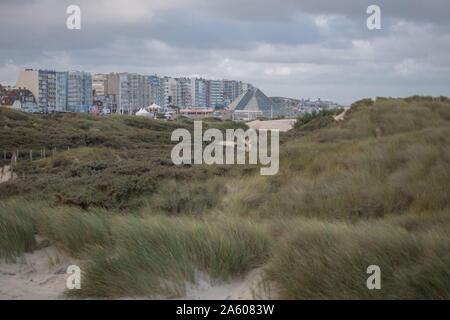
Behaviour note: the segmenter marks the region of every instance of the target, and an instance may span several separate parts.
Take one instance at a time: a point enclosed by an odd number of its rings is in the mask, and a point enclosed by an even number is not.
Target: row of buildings
[[[60,72],[45,70],[40,70],[26,69],[20,73],[16,86],[17,89],[28,89],[33,95],[36,103],[35,112],[62,112],[66,111],[73,112],[88,112],[93,103],[92,88],[92,78],[89,73],[76,71]]]
[[[153,104],[159,105],[163,108],[175,107],[181,109],[196,108],[223,109],[245,92],[253,88],[250,84],[234,80],[211,80],[200,78],[177,78],[153,75],[142,75],[134,73],[127,73],[91,74],[86,72],[74,71],[67,71],[61,72],[44,70],[24,69],[19,75],[16,88],[29,90],[34,96],[37,110],[26,110],[36,112],[99,112],[129,114],[134,114],[139,110]]]

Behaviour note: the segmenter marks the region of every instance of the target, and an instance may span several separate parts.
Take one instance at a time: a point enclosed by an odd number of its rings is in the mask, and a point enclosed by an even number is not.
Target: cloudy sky
[[[132,72],[178,76],[201,76],[209,78],[226,78],[247,81],[262,89],[267,95],[312,98],[323,97],[347,104],[362,97],[388,96],[403,96],[415,94],[450,95],[450,0],[177,0],[0,0],[0,84],[15,84],[19,70],[26,67],[66,70],[84,70],[92,72]],[[81,30],[67,30],[66,25],[66,9],[71,3],[81,7]],[[371,3],[381,6],[382,30],[368,30],[366,9]]]

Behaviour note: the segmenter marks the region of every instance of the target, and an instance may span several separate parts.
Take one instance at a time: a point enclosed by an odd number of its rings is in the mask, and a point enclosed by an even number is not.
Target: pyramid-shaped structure
[[[260,90],[256,88],[253,88],[248,90],[242,94],[231,103],[228,108],[235,114],[247,114],[251,118],[258,116],[270,117],[279,115],[280,111],[278,107]]]

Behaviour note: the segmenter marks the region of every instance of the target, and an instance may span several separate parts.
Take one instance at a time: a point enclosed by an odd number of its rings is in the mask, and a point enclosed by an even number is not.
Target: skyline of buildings
[[[28,89],[34,96],[36,104],[35,112],[77,112],[89,112],[93,110],[108,109],[107,113],[134,114],[141,108],[145,108],[152,104],[156,104],[164,108],[174,107],[181,108],[201,108],[222,109],[226,107],[234,100],[253,86],[238,80],[227,80],[207,79],[195,77],[175,77],[152,75],[143,75],[135,73],[115,73],[103,74],[99,73],[93,74],[82,71],[60,71],[37,69],[25,69],[20,72],[16,84],[16,88]]]

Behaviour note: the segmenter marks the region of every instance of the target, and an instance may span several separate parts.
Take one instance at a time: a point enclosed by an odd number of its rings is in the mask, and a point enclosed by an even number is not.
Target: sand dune
[[[66,270],[68,266],[74,263],[53,246],[37,250],[31,253],[26,253],[23,257],[17,258],[14,263],[0,262],[0,299],[23,299],[27,300],[42,299],[64,299],[63,293],[66,287]]]

